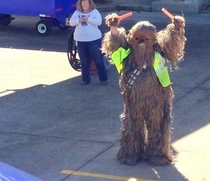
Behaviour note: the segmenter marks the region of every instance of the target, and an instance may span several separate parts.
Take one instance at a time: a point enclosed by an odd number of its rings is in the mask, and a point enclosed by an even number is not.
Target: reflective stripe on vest
[[[171,83],[170,77],[168,71],[168,69],[165,64],[165,59],[157,52],[155,52],[153,66],[154,69],[159,81],[163,87],[166,87],[170,85]]]

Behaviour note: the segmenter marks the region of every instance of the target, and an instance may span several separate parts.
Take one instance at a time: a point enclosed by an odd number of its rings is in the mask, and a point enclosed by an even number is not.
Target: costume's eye
[[[146,41],[150,39],[145,38]]]
[[[135,39],[138,40],[140,39],[136,37]]]

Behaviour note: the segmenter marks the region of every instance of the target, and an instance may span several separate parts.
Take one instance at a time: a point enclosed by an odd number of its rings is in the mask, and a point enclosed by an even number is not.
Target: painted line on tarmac
[[[63,170],[59,173],[71,175],[82,176],[86,177],[99,178],[112,180],[125,181],[158,181],[156,180],[152,180],[139,178],[135,178],[124,176],[118,176],[112,175],[100,174],[88,172],[83,172],[71,170]]]

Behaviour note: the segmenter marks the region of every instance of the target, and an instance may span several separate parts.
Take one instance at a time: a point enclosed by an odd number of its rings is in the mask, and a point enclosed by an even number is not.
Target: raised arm
[[[120,22],[117,18],[119,16],[115,13],[111,13],[113,14],[108,14],[105,18],[105,24],[111,29],[106,33],[105,34],[102,43],[102,52],[109,56],[116,50],[120,47],[125,47],[127,44],[125,36],[126,36],[126,32],[124,28],[119,28],[118,26]]]
[[[184,52],[185,46],[186,40],[187,40],[185,36],[185,18],[181,16],[174,16],[173,20],[172,18],[172,23],[169,24],[165,29],[158,32],[157,36],[157,40],[165,57],[166,58],[167,58],[169,62],[172,66],[177,67],[177,64],[181,61],[183,60],[185,51]]]

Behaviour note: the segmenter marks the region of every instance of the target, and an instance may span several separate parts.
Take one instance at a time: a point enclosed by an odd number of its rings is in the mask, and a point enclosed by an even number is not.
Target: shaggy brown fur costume
[[[117,27],[119,23],[117,20],[118,15],[115,12],[106,16],[105,20],[107,25],[110,27],[110,31],[105,34],[102,44],[102,50],[106,55],[111,56],[114,51],[121,47],[128,49],[129,47],[132,51],[127,58],[123,60],[123,68],[120,74],[120,80],[119,82],[122,93],[124,97],[124,111],[121,117],[123,124],[121,131],[121,136],[120,149],[117,155],[118,160],[122,163],[133,165],[143,158],[148,159],[150,164],[159,165],[164,165],[172,163],[173,157],[170,146],[171,138],[171,121],[172,101],[174,94],[171,85],[164,87],[161,85],[153,68],[154,53],[158,52],[167,60],[167,64],[170,69],[177,66],[177,65],[183,58],[186,39],[184,35],[185,31],[185,18],[180,16],[175,16],[174,20],[164,29],[156,33],[156,27],[148,21],[141,21],[133,26],[127,36],[125,29]],[[131,88],[126,85],[136,66],[140,72]]]

